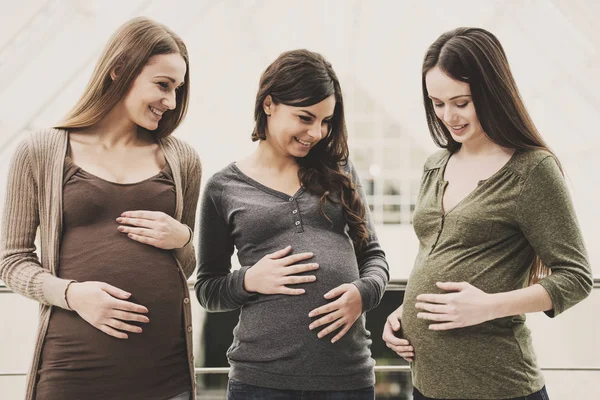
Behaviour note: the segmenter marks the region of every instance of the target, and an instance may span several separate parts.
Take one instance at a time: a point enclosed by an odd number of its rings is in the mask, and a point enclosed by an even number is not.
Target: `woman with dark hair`
[[[583,240],[558,161],[541,137],[523,105],[502,46],[493,34],[479,28],[460,28],[441,35],[428,49],[423,63],[422,84],[427,121],[435,143],[444,149],[434,154],[426,161],[414,218],[414,228],[420,242],[419,253],[409,279],[403,305],[388,317],[383,336],[389,347],[411,363],[415,399],[548,399],[544,381],[537,364],[524,314],[543,311],[552,318],[584,299],[591,292],[593,281]]]
[[[145,18],[136,18],[122,25],[109,41],[80,100],[62,123],[55,128],[36,133],[19,144],[11,163],[2,226],[1,278],[12,291],[41,302],[40,327],[27,387],[26,399],[89,400],[93,399],[188,400],[193,396],[195,383],[191,330],[191,310],[186,279],[195,268],[195,255],[191,242],[201,176],[201,166],[196,152],[187,144],[170,136],[185,116],[189,97],[189,66],[187,50],[182,40],[164,25]],[[40,232],[41,262],[34,251],[37,228]]]
[[[389,277],[386,260],[373,229],[357,174],[349,160],[342,94],[338,79],[330,64],[319,54],[304,50],[282,53],[265,71],[261,77],[255,105],[255,126],[252,139],[259,142],[255,151],[246,158],[231,164],[213,176],[207,183],[202,200],[198,274],[195,288],[200,304],[209,311],[225,311],[241,308],[240,320],[234,331],[234,341],[227,353],[231,366],[228,399],[295,399],[299,397],[321,399],[374,399],[374,361],[371,357],[369,333],[365,328],[364,313],[379,304]],[[231,272],[231,257],[235,246],[241,269]]]

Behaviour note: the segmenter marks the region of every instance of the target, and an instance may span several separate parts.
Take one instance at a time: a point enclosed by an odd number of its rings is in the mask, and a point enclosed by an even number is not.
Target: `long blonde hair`
[[[162,138],[170,135],[183,120],[187,111],[189,100],[189,61],[187,49],[182,39],[165,26],[146,17],[139,17],[130,20],[124,24],[113,34],[105,48],[95,68],[91,78],[82,96],[65,118],[54,128],[65,129],[81,129],[91,127],[97,123],[120,101],[125,97],[134,81],[152,56],[166,54],[180,54],[186,63],[186,72],[183,85],[178,90],[176,96],[176,108],[166,113],[161,120],[157,129],[151,132],[156,138]],[[116,76],[114,80],[111,75],[114,71]]]

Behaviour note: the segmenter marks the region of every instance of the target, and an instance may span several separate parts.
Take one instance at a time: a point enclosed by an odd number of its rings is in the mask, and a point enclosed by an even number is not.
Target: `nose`
[[[452,107],[446,106],[444,109],[443,119],[447,124],[452,125],[456,118],[456,116],[457,116]]]
[[[166,94],[162,101],[162,104],[170,110],[172,110],[176,108],[176,95],[175,91],[171,91],[167,94]]]
[[[321,139],[322,137],[321,125],[316,120],[310,127],[307,134],[317,141]]]

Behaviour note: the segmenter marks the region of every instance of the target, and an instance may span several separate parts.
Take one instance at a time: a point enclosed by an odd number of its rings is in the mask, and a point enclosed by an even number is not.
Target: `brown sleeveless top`
[[[89,400],[98,399],[157,400],[168,399],[187,390],[191,391],[183,322],[184,291],[176,262],[172,252],[136,242],[117,230],[118,224],[115,219],[124,211],[141,210],[161,211],[173,217],[176,203],[174,182],[168,165],[158,174],[138,183],[120,184],[104,180],[81,169],[66,156],[63,185],[63,234],[60,247],[58,277],[80,281],[102,281],[131,293],[131,301],[148,307],[149,324],[140,324],[143,333],[128,333],[129,339],[123,340],[107,335],[83,320],[77,313],[56,307],[52,311],[42,353],[36,392],[36,400]]]

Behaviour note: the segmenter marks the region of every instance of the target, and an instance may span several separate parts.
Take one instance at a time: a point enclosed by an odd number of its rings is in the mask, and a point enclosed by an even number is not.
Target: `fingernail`
[[[131,293],[126,292],[125,295],[126,297],[130,297],[131,295]]]
[[[315,269],[319,268],[319,265],[318,264],[314,264],[313,267]]]
[[[334,339],[331,340],[331,342],[332,344],[336,342],[338,340],[334,338]]]
[[[142,329],[140,327],[138,330],[138,333],[142,333]]]
[[[310,317],[313,317],[314,316],[313,312],[311,312],[307,315]]]
[[[120,221],[121,223],[123,219],[121,217],[117,217],[119,218],[116,218],[116,221],[120,223]]]

